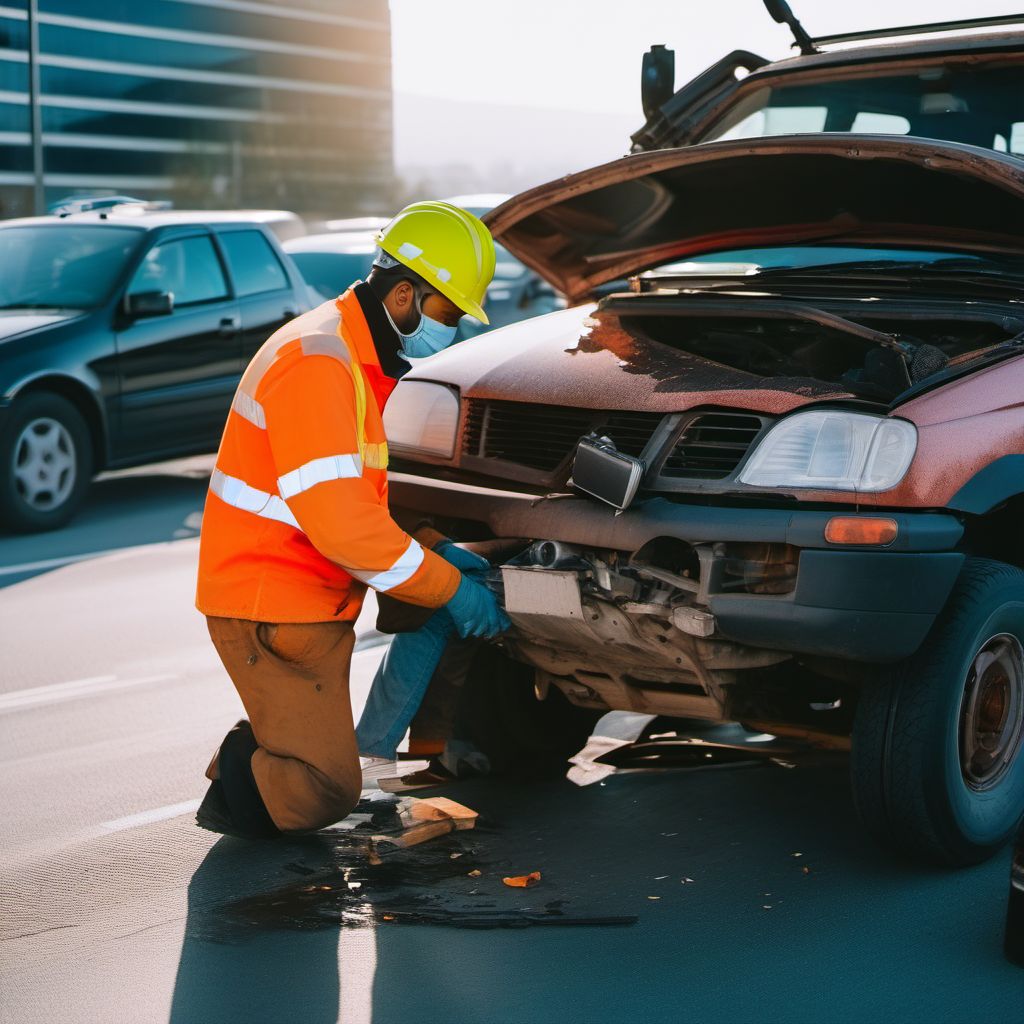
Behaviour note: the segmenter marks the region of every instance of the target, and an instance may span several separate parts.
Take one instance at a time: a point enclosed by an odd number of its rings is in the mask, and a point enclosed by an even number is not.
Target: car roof
[[[889,60],[976,53],[1024,51],[1024,30],[1011,31],[951,34],[923,37],[904,36],[869,45],[859,46],[842,45],[813,54],[799,55],[772,62],[750,73],[746,81],[793,72],[829,67]]]
[[[376,249],[375,232],[367,231],[345,231],[310,235],[289,239],[283,246],[287,252],[316,252],[346,254],[374,253]]]
[[[116,207],[106,210],[88,211],[63,215],[50,215],[12,219],[1,223],[0,227],[61,224],[84,225],[113,225],[125,227],[136,227],[148,230],[165,227],[215,224],[219,225],[264,223],[271,227],[282,222],[301,224],[301,218],[289,211],[275,210],[149,210],[123,204],[128,208],[121,210]]]

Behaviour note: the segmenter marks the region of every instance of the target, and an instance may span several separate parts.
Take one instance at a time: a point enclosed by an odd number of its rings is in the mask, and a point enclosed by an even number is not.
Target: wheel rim
[[[68,429],[54,418],[42,417],[28,422],[15,443],[13,472],[18,493],[25,504],[37,511],[50,511],[62,506],[72,492],[77,476],[77,458],[74,444]]]
[[[1020,747],[1024,728],[1024,652],[1018,637],[1003,633],[992,637],[978,650],[968,670],[960,718],[959,747],[963,777],[968,786],[976,790],[990,789],[1000,781],[1013,763]]]

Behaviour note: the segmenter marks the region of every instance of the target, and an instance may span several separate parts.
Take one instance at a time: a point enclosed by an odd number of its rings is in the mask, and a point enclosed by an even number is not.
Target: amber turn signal
[[[828,543],[847,545],[886,545],[895,540],[898,534],[898,525],[895,520],[887,518],[849,517],[834,517],[828,523],[825,529],[825,538]]]

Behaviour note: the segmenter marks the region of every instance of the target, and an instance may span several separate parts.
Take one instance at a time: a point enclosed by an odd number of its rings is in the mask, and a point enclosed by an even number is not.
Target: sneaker
[[[381,788],[379,784],[381,779],[391,779],[397,777],[400,772],[398,760],[379,757],[368,757],[360,756],[360,765],[362,777],[362,790]]]

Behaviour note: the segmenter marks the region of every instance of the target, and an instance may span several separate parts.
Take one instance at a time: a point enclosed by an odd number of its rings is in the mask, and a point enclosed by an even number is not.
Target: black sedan
[[[12,530],[35,531],[59,527],[74,514],[96,472],[216,449],[240,373],[258,347],[276,328],[310,306],[309,290],[270,230],[257,220],[238,213],[134,212],[103,212],[12,220],[0,224],[0,429],[0,524]]]

